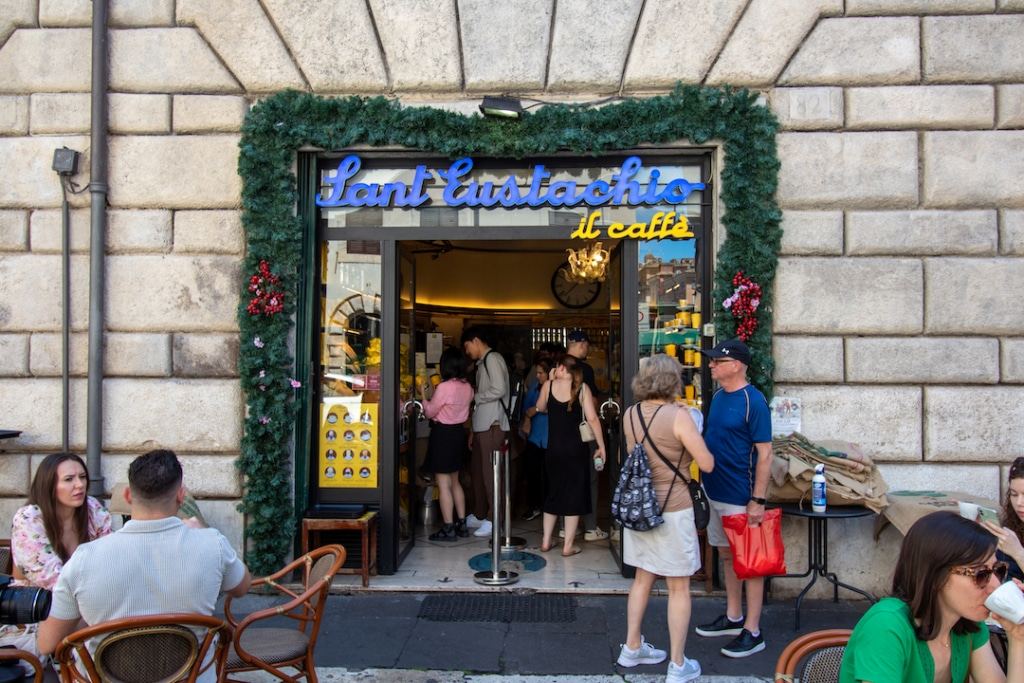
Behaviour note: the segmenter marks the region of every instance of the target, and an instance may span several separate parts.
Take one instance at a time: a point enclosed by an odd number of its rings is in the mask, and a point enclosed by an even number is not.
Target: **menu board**
[[[320,488],[376,488],[378,480],[378,406],[351,402],[321,405],[318,478]]]

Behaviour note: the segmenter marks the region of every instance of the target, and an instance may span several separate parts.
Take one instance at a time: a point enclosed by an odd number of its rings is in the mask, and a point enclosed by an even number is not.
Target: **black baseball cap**
[[[751,364],[751,354],[749,349],[744,342],[738,339],[729,339],[721,342],[712,349],[700,351],[701,353],[711,359],[730,358],[741,362],[748,366]]]
[[[568,333],[567,340],[570,342],[585,342],[590,343],[590,339],[588,334],[584,330],[576,328],[572,330]]]

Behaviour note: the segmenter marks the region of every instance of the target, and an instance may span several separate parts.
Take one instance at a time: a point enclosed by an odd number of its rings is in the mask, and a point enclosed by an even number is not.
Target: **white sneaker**
[[[563,527],[558,533],[559,538],[565,538],[565,531]],[[579,537],[583,533],[582,529],[578,527],[575,533],[575,537]],[[591,539],[586,539],[589,540]]]
[[[482,520],[477,529],[473,535],[477,537],[487,537],[491,536],[492,532],[492,522],[488,520]]]
[[[666,651],[660,650],[647,643],[641,635],[641,646],[636,650],[631,650],[627,645],[623,644],[617,662],[619,666],[631,668],[643,664],[657,664],[662,662],[666,659],[667,655]]]
[[[465,519],[465,521],[467,528],[476,528],[480,526],[483,521],[478,518],[473,514],[471,512]]]
[[[604,540],[609,537],[608,533],[598,527],[593,530],[589,530],[585,532],[584,537],[585,541],[595,541]]]
[[[684,664],[680,666],[671,661],[669,663],[666,678],[666,683],[685,683],[695,680],[701,676],[701,668],[698,662],[693,659],[688,659],[684,657]]]

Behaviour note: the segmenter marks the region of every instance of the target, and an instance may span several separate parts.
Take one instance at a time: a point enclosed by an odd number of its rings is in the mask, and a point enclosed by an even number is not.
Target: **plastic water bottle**
[[[824,464],[822,463],[815,466],[815,473],[812,479],[812,511],[822,513],[826,511],[826,480],[824,474]]]

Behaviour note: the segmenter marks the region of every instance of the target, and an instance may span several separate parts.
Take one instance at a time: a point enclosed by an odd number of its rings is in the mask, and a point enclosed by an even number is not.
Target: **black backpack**
[[[663,524],[664,520],[654,491],[651,472],[643,440],[638,440],[624,461],[611,503],[611,517],[624,527],[636,531],[647,531]],[[659,406],[655,413],[659,410],[664,406]]]

